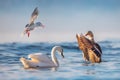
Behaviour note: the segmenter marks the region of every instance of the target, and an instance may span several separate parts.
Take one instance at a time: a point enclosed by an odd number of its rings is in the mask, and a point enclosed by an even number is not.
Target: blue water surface
[[[17,42],[9,43],[1,43],[0,46],[0,80],[120,80],[120,41],[101,41],[99,43],[102,48],[103,52],[102,58],[103,62],[99,63],[91,64],[93,63],[87,63],[83,60],[82,56],[82,52],[79,50],[77,42],[70,42],[52,43],[47,42],[27,43],[21,43]],[[27,69],[23,68],[23,66],[20,61],[19,62],[20,57],[26,57],[27,59],[28,54],[34,53],[38,53],[38,52],[46,54],[49,56],[50,56],[51,50],[54,45],[62,46],[64,50],[64,54],[65,58],[61,58],[61,56],[57,55],[60,65],[60,67],[56,68],[39,68],[35,69],[31,68],[32,69]]]

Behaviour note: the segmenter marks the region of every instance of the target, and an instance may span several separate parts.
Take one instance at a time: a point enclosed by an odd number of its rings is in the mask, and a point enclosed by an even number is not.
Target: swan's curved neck
[[[59,66],[59,64],[55,54],[56,53],[56,49],[54,47],[51,52],[51,56],[52,60],[55,65],[55,66]]]

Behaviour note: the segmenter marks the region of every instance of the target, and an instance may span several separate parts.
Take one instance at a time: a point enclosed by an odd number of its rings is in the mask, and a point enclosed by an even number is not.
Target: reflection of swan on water
[[[63,50],[60,46],[56,46],[52,48],[51,53],[51,59],[46,55],[41,53],[37,53],[28,55],[28,59],[29,58],[32,60],[28,60],[22,57],[21,59],[20,57],[20,60],[25,68],[31,68],[42,67],[40,68],[44,67],[42,68],[47,67],[58,67],[59,65],[59,63],[57,59],[55,54],[57,50],[64,59]]]

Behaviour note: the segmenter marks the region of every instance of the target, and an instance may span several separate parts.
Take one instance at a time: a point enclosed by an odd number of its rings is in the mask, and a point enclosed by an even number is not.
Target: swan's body
[[[53,46],[51,53],[51,58],[53,59],[51,59],[46,55],[41,53],[37,53],[28,55],[28,59],[29,58],[32,60],[28,60],[22,57],[21,59],[20,57],[20,60],[25,68],[30,68],[43,67],[58,67],[59,65],[59,63],[55,55],[56,51],[60,52],[61,56],[64,57],[63,54],[63,49],[59,46],[55,46],[54,48]]]
[[[81,34],[81,35],[78,34],[76,35],[79,47],[83,52],[83,58],[87,61],[89,61],[93,63],[97,63],[101,62],[101,57],[102,53],[101,48],[98,43],[94,42],[93,33],[90,31],[88,31],[88,32],[85,36]]]
[[[24,33],[22,34],[26,35],[24,34],[28,34],[28,38],[30,34],[30,31],[34,30],[36,28],[40,27],[44,27],[44,25],[40,22],[38,22],[34,23],[35,20],[38,16],[39,12],[37,7],[36,7],[33,12],[31,16],[31,18],[29,24],[28,23],[25,27]]]

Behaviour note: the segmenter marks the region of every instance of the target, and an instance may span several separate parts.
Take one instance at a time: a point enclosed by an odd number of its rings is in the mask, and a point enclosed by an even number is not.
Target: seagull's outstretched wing
[[[34,23],[34,21],[37,17],[39,13],[38,8],[36,7],[33,12],[31,16],[30,23],[30,24]]]

